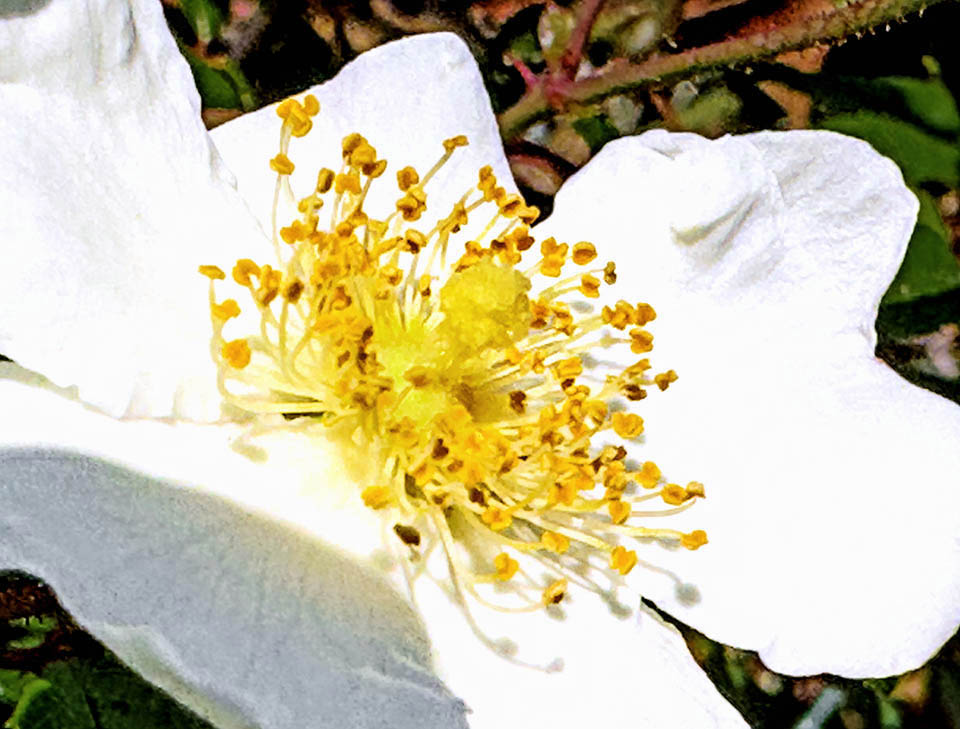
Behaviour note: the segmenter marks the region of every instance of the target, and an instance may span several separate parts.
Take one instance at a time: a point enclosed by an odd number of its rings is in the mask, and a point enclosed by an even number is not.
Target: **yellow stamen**
[[[342,139],[342,162],[318,170],[315,186],[298,198],[288,178],[277,179],[273,232],[277,261],[237,260],[230,277],[253,302],[260,327],[228,341],[223,331],[243,325],[237,300],[215,298],[215,281],[232,285],[221,268],[201,265],[199,272],[210,280],[210,309],[220,389],[228,403],[254,414],[266,414],[257,430],[290,427],[270,414],[297,415],[297,427],[363,454],[376,472],[359,494],[364,505],[382,514],[406,560],[422,559],[438,543],[446,553],[454,585],[487,605],[500,601],[479,590],[508,590],[522,597],[522,611],[562,602],[570,581],[591,587],[585,568],[601,553],[613,573],[626,574],[637,564],[637,554],[619,543],[629,538],[658,539],[693,550],[707,543],[705,533],[652,528],[642,521],[682,510],[704,495],[702,483],[664,485],[660,469],[650,460],[634,471],[625,447],[596,445],[611,431],[629,441],[644,433],[643,417],[622,407],[666,389],[678,376],[672,369],[653,376],[647,359],[619,368],[604,351],[612,346],[642,354],[653,349],[653,335],[643,328],[657,317],[650,304],[622,301],[591,314],[583,306],[618,279],[614,264],[561,277],[567,262],[583,267],[598,258],[595,246],[584,240],[571,245],[550,237],[537,244],[529,227],[540,212],[499,184],[490,166],[479,169],[476,184],[439,215],[427,204],[430,181],[468,140],[461,135],[442,141],[438,162],[423,175],[406,165],[395,173],[399,196],[392,210],[367,209],[367,193],[388,167],[365,137],[353,133]],[[310,133],[320,103],[309,96],[277,106],[283,127],[279,152],[269,164],[282,177],[291,174],[290,139]],[[545,588],[521,567],[520,554],[548,566],[550,584]],[[641,512],[637,503],[660,498],[669,508]],[[280,220],[281,199],[292,214]],[[637,496],[636,486],[660,490]]]
[[[284,175],[291,175],[295,168],[295,166],[286,155],[282,153],[278,153],[275,157],[270,160],[270,167],[279,174]]]
[[[239,339],[223,343],[221,350],[221,355],[231,368],[242,369],[248,365],[251,359],[251,351],[249,345],[245,339]]]
[[[515,574],[519,568],[519,564],[516,560],[512,558],[506,553],[500,552],[494,559],[494,564],[496,571],[496,579],[500,581],[509,581]]]
[[[626,549],[622,546],[617,546],[611,551],[609,564],[611,568],[617,570],[621,575],[625,575],[629,573],[637,563],[637,555],[635,551]]]

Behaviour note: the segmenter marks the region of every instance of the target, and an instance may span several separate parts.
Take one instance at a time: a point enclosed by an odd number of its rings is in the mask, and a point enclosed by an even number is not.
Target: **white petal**
[[[253,252],[270,245],[236,193],[200,121],[198,97],[187,66],[167,30],[159,3],[152,0],[64,0],[32,4],[25,14],[0,12],[0,133],[6,150],[0,161],[0,246],[5,261],[0,271],[0,351],[63,386],[78,385],[81,398],[113,414],[214,418],[220,412],[209,349],[210,328],[206,302],[206,281],[195,272],[199,264],[229,259],[234,246]]]
[[[118,423],[50,391],[9,362],[0,366],[0,398],[16,416],[0,420],[0,471],[4,484],[0,514],[0,568],[24,568],[49,580],[73,615],[141,674],[224,727],[300,727],[311,712],[331,718],[320,726],[340,726],[355,711],[352,727],[382,715],[398,726],[459,726],[462,708],[430,675],[429,636],[442,678],[466,702],[473,729],[506,725],[565,726],[589,720],[609,725],[743,727],[743,721],[696,666],[677,632],[645,611],[624,619],[588,592],[572,595],[562,622],[543,614],[505,615],[474,608],[484,627],[518,642],[523,658],[545,664],[560,656],[565,670],[548,674],[510,664],[481,645],[444,591],[424,578],[416,583],[416,618],[366,557],[381,543],[379,517],[356,505],[356,490],[321,443],[290,444],[291,434],[270,443],[268,463],[252,463],[227,449],[224,427],[144,422]],[[56,444],[69,439],[77,454],[65,454]],[[309,472],[325,480],[319,493]],[[138,474],[158,472],[165,480]],[[314,457],[312,470],[302,459]],[[344,703],[332,701],[344,691]]]
[[[564,602],[561,618],[549,617],[544,610],[525,614],[505,614],[474,606],[474,612],[481,627],[494,640],[504,639],[516,645],[518,659],[533,663],[537,668],[510,662],[483,645],[474,637],[460,612],[434,583],[417,582],[416,601],[438,654],[438,671],[449,687],[467,703],[471,729],[494,729],[498,727],[655,727],[659,729],[746,727],[745,721],[719,693],[691,656],[679,632],[646,608],[637,609],[638,598],[618,616],[594,594],[572,588]],[[562,670],[546,671],[541,669],[560,666]]]
[[[874,321],[880,296],[898,269],[917,209],[896,168],[863,143],[833,134],[811,133],[761,134],[710,142],[691,135],[652,134],[611,144],[559,192],[555,214],[544,226],[569,240],[589,239],[619,263],[620,280],[611,296],[652,302],[660,315],[655,323],[654,371],[675,368],[681,377],[665,394],[655,392],[636,409],[646,420],[645,438],[632,450],[637,458],[657,461],[671,481],[704,481],[709,498],[663,526],[706,529],[711,543],[694,553],[650,547],[640,556],[674,571],[686,589],[651,572],[634,571],[642,590],[666,609],[721,642],[758,650],[773,670],[799,674],[826,671],[853,676],[894,674],[922,664],[952,633],[960,619],[960,449],[960,407],[906,383],[874,357]]]
[[[356,484],[373,480],[357,449],[336,447],[328,438],[311,436],[290,425],[277,432],[251,436],[249,426],[209,425],[142,420],[120,421],[96,412],[56,391],[40,378],[9,362],[0,363],[0,402],[8,416],[0,420],[0,444],[7,448],[42,448],[63,449],[115,463],[126,468],[177,483],[196,484],[198,488],[277,519],[291,523],[359,558],[366,558],[382,544],[380,519],[362,505]]]
[[[301,530],[187,485],[197,481],[166,481],[99,459],[55,449],[0,449],[0,569],[22,568],[47,580],[76,619],[114,650],[128,665],[224,729],[367,726],[438,727],[466,726],[463,706],[432,673],[429,642],[420,620],[380,572],[318,539],[308,499],[299,500]],[[107,437],[111,419],[44,396],[48,394],[4,379],[0,386],[4,402],[32,406],[3,422],[19,421],[30,431],[36,409]],[[170,438],[169,426],[150,432],[158,460],[178,459],[203,472],[189,438]],[[276,498],[284,490],[283,471],[260,465],[258,484],[236,483],[240,492],[255,486]],[[319,518],[335,539],[339,516],[322,507]],[[136,452],[129,423],[114,434],[128,440],[124,453]],[[324,479],[331,464],[321,462],[316,471]]]
[[[340,170],[342,137],[354,132],[364,135],[388,164],[386,173],[374,183],[364,206],[369,215],[383,219],[394,210],[394,202],[401,196],[396,185],[396,171],[412,165],[422,177],[443,154],[442,140],[461,134],[468,136],[469,146],[459,149],[427,188],[427,215],[414,225],[426,231],[431,227],[423,221],[447,215],[452,205],[477,182],[478,169],[489,164],[504,186],[514,187],[494,116],[476,63],[463,41],[451,33],[420,35],[386,44],[363,54],[342,69],[334,79],[305,91],[318,97],[321,109],[308,136],[292,140],[290,157],[297,167],[291,178],[294,191],[303,196],[312,191],[320,167]],[[226,163],[237,176],[238,188],[268,231],[276,176],[269,171],[268,162],[278,151],[280,123],[274,104],[213,129],[212,136]]]

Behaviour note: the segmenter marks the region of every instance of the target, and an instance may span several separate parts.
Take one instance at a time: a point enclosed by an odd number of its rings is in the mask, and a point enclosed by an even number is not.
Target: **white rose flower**
[[[862,142],[825,132],[766,133],[715,141],[656,132],[611,143],[561,189],[553,215],[528,233],[544,246],[514,270],[530,210],[511,198],[512,182],[477,66],[459,39],[442,33],[398,41],[365,54],[308,96],[242,117],[207,135],[190,75],[152,0],[40,0],[0,8],[0,246],[0,351],[11,358],[0,375],[0,567],[26,569],[50,582],[69,611],[128,664],[221,727],[382,726],[744,726],[692,660],[677,632],[639,604],[639,594],[719,641],[756,650],[774,671],[872,676],[901,672],[924,662],[954,631],[960,611],[958,406],[906,383],[874,357],[873,324],[881,295],[901,261],[917,209],[896,168]],[[630,411],[586,409],[558,429],[528,432],[551,402],[562,409],[585,383],[606,395],[628,395]],[[496,430],[519,455],[500,475],[449,476],[469,464],[470,439]],[[237,281],[253,281],[239,317],[196,268],[242,261]],[[541,290],[548,305],[578,291],[606,315],[555,306],[542,340],[525,312]],[[560,473],[578,457],[587,481],[633,479],[638,488],[591,500]],[[459,413],[487,427],[421,443],[437,417]],[[339,389],[328,330],[337,333],[356,378]],[[360,273],[329,269],[313,278],[320,250],[342,251],[325,263],[346,266],[362,248]],[[438,263],[448,234],[451,260],[494,277],[472,279]],[[632,364],[649,345],[648,322],[657,379]],[[418,321],[450,346],[440,358],[437,340],[395,322]],[[353,307],[370,319],[354,332],[338,314]],[[508,614],[483,605],[486,599],[538,609]],[[616,310],[616,300],[639,298],[654,309]],[[669,518],[654,518],[635,506],[652,499]],[[630,459],[598,448],[627,439]],[[595,244],[602,268],[586,274],[592,252],[577,241]],[[373,352],[380,390],[360,366]],[[286,199],[307,199],[292,227]],[[569,252],[567,285],[550,276]],[[618,315],[640,333],[616,333]],[[421,269],[403,281],[422,248]],[[542,348],[546,375],[531,363]],[[402,295],[381,297],[383,280]]]

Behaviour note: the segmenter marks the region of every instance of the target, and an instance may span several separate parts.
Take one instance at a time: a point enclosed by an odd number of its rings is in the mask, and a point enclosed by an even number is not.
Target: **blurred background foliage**
[[[695,132],[709,137],[767,129],[829,129],[865,139],[898,164],[922,205],[904,264],[883,300],[878,321],[878,354],[910,380],[960,402],[960,80],[960,3],[907,0],[370,0],[163,0],[166,16],[195,77],[202,98],[204,121],[211,127],[333,76],[344,64],[370,48],[409,34],[449,30],[466,41],[480,64],[514,175],[529,200],[548,212],[558,187],[609,140],[655,128]],[[43,583],[23,574],[0,575],[0,718],[9,729],[199,729],[207,725],[126,670],[118,660],[75,625]],[[901,676],[859,682],[826,675],[802,678],[779,675],[766,668],[755,654],[721,645],[679,623],[693,656],[753,727],[809,729],[960,729],[960,640],[956,636],[926,666]],[[799,580],[817,565],[791,564]]]

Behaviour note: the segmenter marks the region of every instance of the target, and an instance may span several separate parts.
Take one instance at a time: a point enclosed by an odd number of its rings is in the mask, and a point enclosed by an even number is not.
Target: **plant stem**
[[[619,58],[605,65],[596,76],[569,82],[560,100],[564,105],[590,102],[624,90],[651,84],[699,69],[745,62],[773,56],[785,51],[838,41],[873,30],[879,26],[901,20],[908,13],[920,11],[940,0],[870,0],[838,6],[831,0],[800,0],[765,17],[755,18],[728,39],[675,53],[657,53],[639,62]],[[533,122],[551,114],[550,102],[557,103],[558,99],[548,97],[539,85],[529,89],[515,104],[499,115],[499,124],[504,141],[514,140]]]

